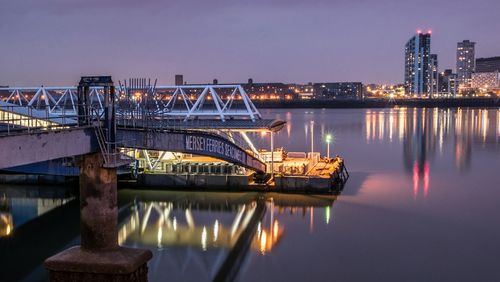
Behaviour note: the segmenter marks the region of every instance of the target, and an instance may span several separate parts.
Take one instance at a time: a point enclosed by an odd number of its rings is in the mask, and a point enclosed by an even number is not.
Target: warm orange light
[[[263,254],[264,256],[266,249],[267,237],[267,233],[264,229],[262,232],[262,234],[260,240],[260,248],[261,254]]]
[[[276,240],[278,236],[279,225],[277,220],[275,220],[273,226],[273,239]]]

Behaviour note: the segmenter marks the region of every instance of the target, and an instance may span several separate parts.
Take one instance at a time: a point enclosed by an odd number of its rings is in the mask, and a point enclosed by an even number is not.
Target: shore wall
[[[341,108],[382,108],[405,107],[438,107],[442,108],[465,107],[500,107],[500,98],[444,98],[442,99],[404,99],[398,100],[376,99],[354,100],[316,100],[294,101],[268,101],[264,102],[258,101],[253,101],[257,108]]]

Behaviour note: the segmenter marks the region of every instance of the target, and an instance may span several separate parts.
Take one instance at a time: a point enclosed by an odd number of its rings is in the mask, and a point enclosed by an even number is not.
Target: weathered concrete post
[[[83,156],[80,168],[80,200],[81,222],[81,248],[89,250],[94,250],[117,249],[117,179],[116,168],[102,168],[103,162],[101,153],[96,153]]]
[[[147,261],[153,256],[149,250],[144,250],[120,247],[117,242],[117,207],[116,168],[102,168],[103,159],[100,153],[85,155],[81,163],[80,182],[81,238],[81,246],[73,247],[45,260],[45,266],[49,271],[51,281],[147,281]]]
[[[116,166],[105,166],[103,154],[99,152],[82,156],[80,164],[80,206],[81,246],[73,247],[45,260],[45,266],[49,271],[51,281],[147,281],[147,262],[152,256],[152,251],[120,247],[118,243],[117,220],[118,213],[117,202],[117,179]],[[115,129],[108,124],[114,123],[112,109],[106,110],[108,132]],[[98,79],[91,78],[87,79],[94,83],[102,83],[106,87],[112,86],[111,77],[105,77],[104,82]],[[81,95],[88,95],[88,85],[84,83]],[[105,89],[104,93],[110,96],[114,93],[114,89]],[[79,114],[85,112],[85,104]],[[109,102],[113,97],[107,97]],[[85,115],[86,120],[92,120]]]

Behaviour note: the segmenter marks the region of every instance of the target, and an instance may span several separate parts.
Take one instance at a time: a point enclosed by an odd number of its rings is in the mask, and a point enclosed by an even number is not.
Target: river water
[[[325,155],[327,151],[326,135],[333,135],[330,152],[344,157],[351,177],[339,196],[291,195],[280,194],[150,191],[121,190],[119,240],[122,245],[152,249],[154,257],[149,264],[149,281],[209,281],[216,277],[226,276],[243,281],[500,281],[500,176],[500,109],[421,109],[399,108],[393,109],[277,109],[261,111],[266,118],[278,118],[288,121],[283,130],[275,136],[275,146],[282,146],[288,151],[318,151]],[[0,186],[0,280],[43,280],[47,277],[41,265],[44,258],[78,242],[78,207],[71,192],[57,187],[43,186],[33,187]],[[258,147],[269,148],[270,135],[258,135],[253,137]],[[242,248],[233,248],[247,237]],[[238,270],[229,273],[227,267]]]

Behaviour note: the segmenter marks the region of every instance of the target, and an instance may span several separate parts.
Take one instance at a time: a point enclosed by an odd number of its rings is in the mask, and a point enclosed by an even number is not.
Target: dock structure
[[[349,176],[347,169],[342,158],[337,156],[331,159],[326,158],[315,161],[305,158],[285,158],[275,162],[275,168],[273,178],[269,172],[266,177],[259,181],[253,172],[242,169],[237,166],[231,165],[223,161],[208,157],[200,157],[194,156],[185,159],[181,162],[163,162],[156,170],[138,175],[136,187],[141,188],[170,189],[201,189],[229,191],[267,191],[297,193],[337,193],[342,189]],[[267,160],[268,169],[271,160]],[[282,152],[278,151],[274,153],[278,155]]]
[[[330,192],[333,181],[344,180],[345,168],[342,159],[328,160],[323,167],[316,165],[309,169],[310,175],[278,175],[275,170],[273,134],[283,128],[285,122],[278,120],[264,120],[241,86],[235,85],[158,86],[145,79],[133,79],[115,86],[110,76],[82,77],[78,87],[0,88],[0,94],[7,93],[6,99],[0,103],[0,145],[3,149],[0,153],[0,169],[16,168],[22,171],[25,165],[50,161],[56,159],[72,159],[73,165],[79,167],[81,238],[81,246],[69,249],[48,259],[45,264],[53,281],[126,281],[130,280],[147,281],[147,262],[153,254],[145,250],[124,248],[119,245],[117,223],[117,169],[135,162],[138,151],[142,151],[151,170],[161,162],[167,151],[176,159],[176,154],[198,155],[217,159],[244,169],[243,177],[220,177],[216,185],[232,186],[246,177],[247,188],[264,191],[300,190],[297,187],[318,188],[315,192],[324,192],[323,185],[327,181]],[[252,143],[248,136],[248,132],[269,132],[271,136],[271,158],[269,179],[269,165]],[[195,185],[202,186],[216,178],[195,174]],[[192,166],[187,167],[185,184],[191,185],[189,178],[193,175]],[[147,150],[162,152],[153,160]],[[174,180],[182,179],[184,170],[182,165],[183,173],[175,172]],[[234,169],[219,165],[220,171]],[[142,177],[157,177],[153,173]],[[308,179],[307,183],[297,179]]]

